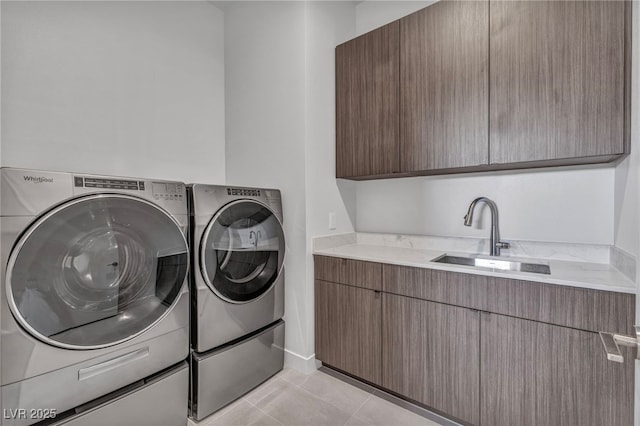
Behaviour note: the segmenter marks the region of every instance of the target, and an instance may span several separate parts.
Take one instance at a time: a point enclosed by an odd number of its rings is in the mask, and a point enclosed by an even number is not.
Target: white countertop
[[[339,245],[332,247],[318,247],[314,248],[314,254],[319,255],[382,263],[472,274],[530,281],[634,294],[636,293],[635,283],[609,264],[560,260],[526,258],[528,262],[549,264],[551,275],[514,271],[509,271],[460,265],[438,263],[430,261],[444,254],[468,256],[475,253],[447,251],[430,248],[414,248],[367,244],[345,240]],[[515,259],[504,256],[505,261]]]

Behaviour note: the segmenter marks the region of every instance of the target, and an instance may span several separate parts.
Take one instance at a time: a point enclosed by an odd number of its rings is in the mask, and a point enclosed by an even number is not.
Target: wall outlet
[[[329,212],[329,229],[331,230],[335,230],[336,228],[336,216],[335,212]]]

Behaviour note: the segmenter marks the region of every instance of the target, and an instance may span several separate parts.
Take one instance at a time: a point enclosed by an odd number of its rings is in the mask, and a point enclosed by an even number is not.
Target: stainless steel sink
[[[431,260],[432,262],[452,264],[463,265],[481,268],[526,272],[542,274],[550,274],[550,268],[548,264],[540,263],[532,263],[502,259],[493,257],[471,257],[448,255],[446,253],[436,258]]]

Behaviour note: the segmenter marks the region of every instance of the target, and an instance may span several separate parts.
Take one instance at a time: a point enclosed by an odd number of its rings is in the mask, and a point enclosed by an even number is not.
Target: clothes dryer
[[[232,401],[282,369],[284,356],[284,323],[281,319],[284,312],[284,266],[285,245],[281,193],[275,189],[237,187],[193,184],[188,187],[192,219],[192,259],[191,282],[192,289],[191,346],[191,416],[199,420]]]
[[[42,420],[53,412],[57,416],[177,365],[188,357],[189,298],[187,280],[189,261],[187,241],[188,217],[185,186],[180,182],[3,168],[0,172],[1,277],[0,334],[2,425],[26,425]],[[186,416],[187,388],[171,392],[172,404],[184,394],[185,411],[168,414],[167,425],[180,424]],[[184,376],[187,370],[177,368]]]

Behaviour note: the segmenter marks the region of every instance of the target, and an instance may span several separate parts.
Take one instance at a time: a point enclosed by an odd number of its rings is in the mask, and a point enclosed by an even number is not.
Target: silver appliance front
[[[271,189],[241,188],[207,185],[193,185],[191,189],[194,246],[192,276],[192,289],[196,308],[192,318],[192,348],[200,354],[256,331],[280,319],[284,313],[284,269],[285,241],[282,223],[282,208],[280,191]]]
[[[204,231],[200,247],[200,267],[205,282],[217,296],[229,303],[246,303],[254,301],[264,295],[275,283],[282,269],[284,260],[284,236],[282,225],[276,215],[268,206],[253,200],[238,200],[225,205],[212,219]]]
[[[191,397],[191,417],[199,421],[245,394],[275,374],[283,368],[284,358],[284,323],[281,319],[275,324],[260,332],[234,344],[203,354],[192,353],[192,385],[194,393]]]
[[[183,362],[174,368],[128,387],[119,392],[89,403],[76,409],[77,413],[54,422],[50,426],[162,426],[187,426],[187,392],[189,376],[189,370],[187,362]]]
[[[14,316],[25,330],[45,343],[69,349],[93,349],[116,345],[143,333],[159,321],[170,311],[177,300],[188,269],[188,249],[179,225],[167,214],[150,202],[124,194],[97,194],[76,198],[52,209],[32,223],[16,243],[9,258],[5,278],[9,305]]]
[[[2,168],[0,178],[2,194],[0,208],[2,287],[0,317],[2,331],[0,345],[3,414],[47,408],[62,411],[73,408],[155,373],[186,358],[188,354],[188,323],[189,301],[186,280],[188,253],[184,234],[188,225],[184,185],[173,182],[158,182]],[[3,416],[1,425],[28,425],[39,419]]]
[[[197,342],[192,342],[194,350],[200,353],[205,352],[248,334],[280,319],[284,314],[284,295],[285,271],[283,270],[274,284],[268,292],[248,306],[228,303],[220,299],[206,286],[196,286],[197,308],[198,315],[195,332],[191,331]]]

